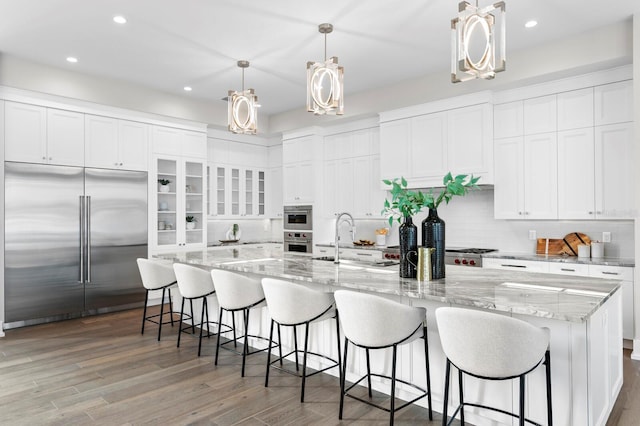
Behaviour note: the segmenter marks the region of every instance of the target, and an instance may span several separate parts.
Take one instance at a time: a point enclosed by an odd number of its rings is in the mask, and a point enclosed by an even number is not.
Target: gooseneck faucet
[[[347,222],[350,226],[350,231],[352,238],[352,242],[355,242],[355,238],[356,230],[355,222],[351,214],[344,212],[337,215],[335,229],[335,247],[334,264],[340,263],[339,258],[339,242],[340,238],[339,233],[339,228],[341,224]]]

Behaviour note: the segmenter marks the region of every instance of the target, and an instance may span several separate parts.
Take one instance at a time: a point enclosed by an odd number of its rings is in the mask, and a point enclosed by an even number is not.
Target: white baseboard
[[[640,339],[634,339],[633,342],[633,349],[630,358],[634,360],[640,360]]]
[[[0,321],[0,337],[4,337],[5,336],[3,328],[3,323],[4,322]]]

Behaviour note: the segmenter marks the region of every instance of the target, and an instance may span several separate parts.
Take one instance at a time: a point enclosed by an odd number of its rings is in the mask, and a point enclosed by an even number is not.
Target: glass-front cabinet
[[[265,200],[266,174],[264,170],[218,165],[211,165],[209,174],[210,178],[210,191],[209,195],[211,200],[209,214],[213,216],[226,217],[263,217],[265,213]],[[213,174],[211,170],[216,170]]]
[[[201,160],[189,159],[167,156],[159,156],[154,159],[155,172],[149,175],[158,182],[150,182],[150,187],[158,189],[151,191],[150,205],[155,206],[156,220],[150,226],[155,230],[151,234],[152,238],[151,247],[159,251],[187,249],[193,249],[206,246],[206,197],[207,191],[205,170],[205,162]]]

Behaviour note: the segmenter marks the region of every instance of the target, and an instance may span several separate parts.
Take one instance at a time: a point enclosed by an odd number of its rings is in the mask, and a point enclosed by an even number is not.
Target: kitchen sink
[[[346,259],[340,259],[340,265],[350,265],[366,267],[381,267],[394,266],[399,264],[399,261],[384,259],[377,260],[371,261],[366,261]],[[336,258],[333,256],[322,256],[311,258],[314,260],[333,262]]]

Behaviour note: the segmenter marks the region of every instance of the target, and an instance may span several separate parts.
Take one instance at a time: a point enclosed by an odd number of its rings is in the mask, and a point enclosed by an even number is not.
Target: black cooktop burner
[[[474,248],[450,248],[452,249],[447,249],[444,251],[451,253],[457,253],[478,254],[483,254],[492,252],[497,251],[496,249]]]

